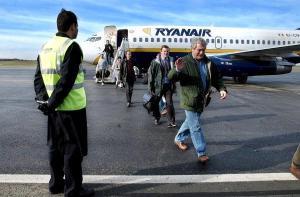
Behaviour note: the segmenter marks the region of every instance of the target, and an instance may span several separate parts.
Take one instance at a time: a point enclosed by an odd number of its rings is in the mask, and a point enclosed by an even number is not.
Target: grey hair
[[[205,48],[206,48],[207,44],[205,40],[203,38],[199,37],[193,37],[195,38],[191,38],[191,48],[194,49],[195,48],[197,44],[199,44]]]

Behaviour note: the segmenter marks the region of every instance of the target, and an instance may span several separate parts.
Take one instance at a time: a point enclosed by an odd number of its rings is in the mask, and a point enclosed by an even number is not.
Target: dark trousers
[[[133,91],[134,81],[127,81],[126,84],[126,98],[128,103],[131,103],[131,100]]]
[[[162,89],[161,93],[157,102],[155,102],[155,105],[153,109],[153,116],[157,119],[159,120],[161,116],[159,108],[159,102],[162,97],[163,96],[164,96],[166,100],[166,104],[167,116],[169,122],[171,123],[175,123],[175,110],[173,104],[173,100],[172,98],[173,92],[171,89],[171,85],[169,84],[164,84]]]
[[[80,189],[82,184],[82,166],[81,168],[82,158],[81,153],[77,145],[73,144],[65,144],[65,150],[62,152],[54,146],[49,146],[49,154],[50,172],[51,178],[49,182],[49,190],[54,191],[58,190],[64,187],[65,191],[65,196],[68,197],[79,196]],[[62,179],[65,174],[65,181]]]
[[[87,131],[86,110],[84,109],[74,111],[58,111],[50,112],[48,116],[48,138],[47,140],[49,148],[49,157],[50,173],[51,177],[49,183],[49,190],[52,192],[61,191],[64,187],[65,196],[68,197],[78,196],[82,185],[82,168],[81,164],[82,162],[83,156],[87,155]],[[63,176],[65,176],[65,180],[63,180]]]

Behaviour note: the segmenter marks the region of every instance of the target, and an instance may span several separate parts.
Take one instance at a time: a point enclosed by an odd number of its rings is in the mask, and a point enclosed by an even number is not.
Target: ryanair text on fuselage
[[[210,37],[211,37],[211,30],[209,29],[189,29],[167,28],[156,28],[156,32],[155,35],[158,36],[158,35],[165,36],[198,36],[205,37],[206,35]]]

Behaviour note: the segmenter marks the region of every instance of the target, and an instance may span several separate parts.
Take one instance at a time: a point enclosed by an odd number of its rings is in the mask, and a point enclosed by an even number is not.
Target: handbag
[[[154,106],[158,96],[154,95],[151,94],[147,92],[147,94],[146,92],[143,96],[143,102],[144,100],[143,106],[147,111],[149,113],[153,111],[153,106]]]

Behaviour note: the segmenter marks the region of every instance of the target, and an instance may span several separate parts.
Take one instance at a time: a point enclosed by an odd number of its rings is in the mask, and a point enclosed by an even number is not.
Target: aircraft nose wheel
[[[234,82],[241,84],[245,84],[247,81],[248,76],[236,76],[234,77],[233,78]]]

